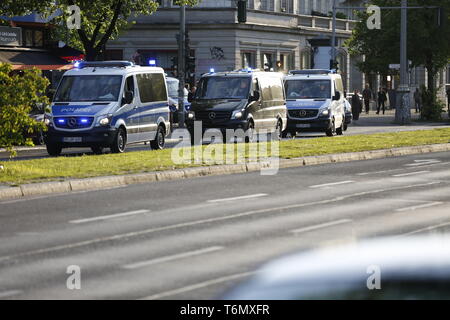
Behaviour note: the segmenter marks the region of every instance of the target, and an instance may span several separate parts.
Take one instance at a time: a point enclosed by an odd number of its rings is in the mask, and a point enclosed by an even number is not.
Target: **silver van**
[[[285,136],[288,134],[295,136],[297,132],[324,132],[327,136],[342,135],[345,130],[345,104],[344,89],[342,79],[340,75],[331,70],[312,69],[314,70],[304,70],[292,71],[285,78],[285,85],[288,115],[288,120],[287,127],[283,134]]]
[[[132,62],[122,61],[109,61],[107,62],[84,62],[75,68],[65,73],[55,94],[51,107],[51,113],[45,115],[45,122],[49,128],[44,137],[48,153],[53,156],[59,156],[63,148],[80,147],[90,147],[94,153],[99,154],[106,148],[110,148],[112,153],[123,153],[128,143],[150,142],[151,149],[164,149],[166,135],[170,134],[169,105],[165,75],[162,68],[135,66]]]

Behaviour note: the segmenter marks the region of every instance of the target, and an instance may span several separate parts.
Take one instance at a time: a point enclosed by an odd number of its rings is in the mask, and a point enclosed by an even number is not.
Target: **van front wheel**
[[[54,144],[47,144],[46,146],[48,154],[51,156],[57,157],[61,155],[62,149],[62,147],[58,145]]]
[[[164,149],[165,143],[165,131],[163,127],[159,125],[156,134],[155,139],[150,142],[150,145],[153,150],[160,150]]]
[[[330,127],[331,128],[328,128],[325,132],[328,137],[333,137],[334,133],[336,132],[335,125],[335,120],[333,119],[332,123]]]
[[[112,153],[122,153],[125,151],[126,141],[126,134],[124,129],[123,128],[119,128],[112,144],[110,149]]]

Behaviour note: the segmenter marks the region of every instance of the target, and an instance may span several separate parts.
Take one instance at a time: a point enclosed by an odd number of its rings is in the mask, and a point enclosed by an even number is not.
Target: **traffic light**
[[[186,79],[189,83],[193,81],[191,80],[195,78],[195,66],[196,62],[195,57],[195,51],[191,49],[189,33],[187,32],[186,31],[185,40],[185,71]]]
[[[178,75],[178,57],[172,57],[171,60],[172,63],[171,68],[173,71],[172,70],[173,76],[177,77]]]
[[[246,23],[247,21],[247,1],[245,0],[238,0],[237,4],[238,10],[238,22],[241,23]]]

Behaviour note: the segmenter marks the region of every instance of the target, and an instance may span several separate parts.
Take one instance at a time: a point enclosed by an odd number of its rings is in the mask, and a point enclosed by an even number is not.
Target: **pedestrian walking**
[[[370,89],[369,84],[366,84],[366,86],[362,93],[363,97],[366,114],[369,114],[370,106],[370,102],[373,96],[372,92]]]
[[[417,113],[421,112],[421,108],[422,100],[421,93],[417,87],[414,93],[415,108],[415,112]]]
[[[377,97],[378,103],[376,115],[380,113],[380,109],[382,108],[383,114],[384,116],[385,112],[385,105],[387,98],[386,92],[385,92],[383,88],[380,87],[378,92]]]
[[[188,96],[188,100],[190,103],[193,99],[195,95],[196,89],[197,89],[195,85],[193,86],[192,86],[189,92]]]
[[[359,91],[356,89],[355,88],[354,93],[351,99],[351,104],[352,110],[353,120],[359,120],[359,116],[362,111],[362,103],[360,98],[359,97]]]
[[[448,87],[446,92],[447,96],[447,100],[448,108],[449,118],[450,116],[450,87]]]

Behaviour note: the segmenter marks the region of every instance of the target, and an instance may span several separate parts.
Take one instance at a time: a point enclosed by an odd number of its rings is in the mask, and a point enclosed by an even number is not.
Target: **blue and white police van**
[[[45,115],[45,122],[49,128],[44,137],[48,153],[52,156],[59,156],[63,148],[80,147],[90,147],[94,153],[99,154],[106,148],[110,148],[112,153],[124,153],[127,144],[143,142],[150,142],[151,149],[163,149],[165,144],[165,138],[170,132],[169,110],[168,95],[164,70],[157,67],[141,67],[127,61],[107,61],[105,62],[82,62],[75,68],[65,73],[61,80],[51,105],[51,113]]]
[[[299,132],[325,132],[327,136],[332,136],[335,134],[342,135],[345,130],[345,101],[343,84],[341,76],[332,70],[313,69],[311,70],[303,70],[291,71],[285,78],[285,86],[288,114],[288,121],[286,130],[283,133],[284,137],[290,134],[294,136]]]

